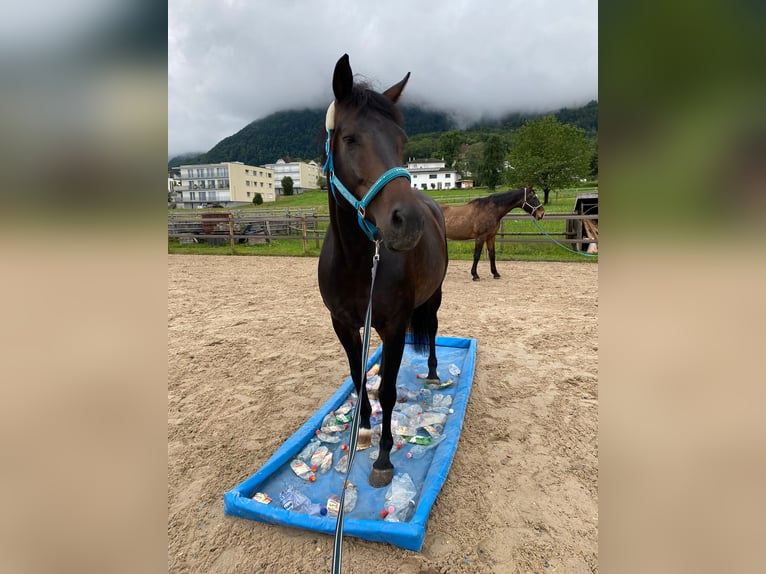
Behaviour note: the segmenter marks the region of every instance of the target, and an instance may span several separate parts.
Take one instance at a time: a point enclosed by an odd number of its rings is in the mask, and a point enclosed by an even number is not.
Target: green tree
[[[257,205],[261,205],[263,202],[263,198],[261,194],[257,192],[256,192],[253,198],[252,204]]]
[[[583,129],[567,124],[562,124],[553,116],[547,116],[534,120],[528,121],[514,133],[512,146],[507,157],[511,168],[507,173],[507,182],[513,186],[531,185],[544,191],[544,204],[548,204],[549,194],[552,189],[561,189],[572,186],[579,179],[588,175],[591,169],[592,147]]]
[[[283,195],[288,196],[293,196],[293,180],[290,176],[286,176],[281,179]]]
[[[319,189],[326,190],[328,186],[328,184],[327,179],[323,176],[319,176],[318,175],[316,184]]]
[[[465,158],[458,163],[461,171],[461,175],[465,177],[469,174],[473,177],[475,186],[483,185],[481,170],[484,147],[484,142],[479,141],[468,146],[465,153]]]
[[[502,138],[496,134],[492,134],[487,140],[484,146],[480,171],[482,176],[482,182],[487,186],[489,190],[494,190],[497,185],[501,183],[504,165],[505,150]]]
[[[462,139],[460,133],[456,131],[449,131],[441,135],[439,141],[440,152],[445,162],[446,167],[451,168],[458,156]]]

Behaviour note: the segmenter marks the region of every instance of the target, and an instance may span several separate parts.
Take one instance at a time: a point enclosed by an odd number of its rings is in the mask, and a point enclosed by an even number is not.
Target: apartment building
[[[183,165],[175,169],[179,170],[181,185],[175,189],[181,193],[177,202],[178,206],[185,208],[206,206],[216,204],[227,207],[240,205],[251,204],[256,193],[260,193],[264,202],[276,201],[276,191],[273,171],[267,167],[246,165],[241,162],[224,162],[219,163],[192,165]]]
[[[278,194],[282,195],[282,179],[287,176],[291,177],[293,184],[293,189],[295,194],[302,193],[307,190],[318,189],[318,185],[317,178],[323,175],[321,167],[316,162],[312,161],[307,163],[298,161],[288,162],[281,158],[272,164],[266,164],[266,167],[272,170],[274,175],[274,183]]]

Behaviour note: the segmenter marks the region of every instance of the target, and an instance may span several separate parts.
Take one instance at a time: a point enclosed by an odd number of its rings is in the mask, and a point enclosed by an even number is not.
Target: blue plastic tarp
[[[422,548],[427,518],[448,473],[457,447],[474,375],[476,351],[476,339],[437,337],[438,374],[442,382],[454,379],[453,384],[442,389],[432,389],[432,394],[450,395],[453,400],[444,428],[444,439],[421,458],[408,458],[407,454],[414,445],[406,444],[402,449],[392,449],[391,459],[396,475],[408,473],[417,488],[414,513],[407,522],[387,522],[380,513],[385,507],[385,495],[388,488],[372,488],[367,479],[373,462],[367,450],[356,451],[349,479],[358,486],[358,500],[355,508],[345,513],[343,534],[368,540],[389,543],[403,548],[418,551]],[[281,508],[280,493],[288,487],[297,488],[314,502],[324,505],[332,494],[340,495],[345,476],[332,468],[325,473],[316,473],[316,482],[310,482],[298,477],[290,467],[290,463],[315,435],[326,415],[349,400],[354,389],[350,376],[339,389],[293,436],[289,438],[255,474],[224,495],[224,513],[272,524],[296,527],[331,534],[335,533],[336,519],[328,516],[314,516]],[[427,372],[427,355],[416,354],[408,338],[397,381],[399,391],[405,388],[415,392],[423,387],[423,381],[415,375]],[[341,444],[325,444],[334,454],[333,466],[341,454],[340,445],[347,442],[348,430]],[[269,505],[251,499],[256,492],[262,492],[273,500]],[[379,362],[382,350],[380,345],[369,359],[368,368]],[[461,371],[459,376],[450,375],[449,368],[454,365]]]

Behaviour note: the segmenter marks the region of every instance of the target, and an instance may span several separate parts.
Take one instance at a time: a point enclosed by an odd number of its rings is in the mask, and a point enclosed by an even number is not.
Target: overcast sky
[[[350,0],[168,0],[168,155],[191,151],[205,151],[253,121],[283,109],[326,106],[332,98],[331,83],[335,62],[348,52],[352,69],[382,91],[412,72],[402,101],[453,113],[460,122],[517,111],[547,111],[566,106],[578,106],[598,97],[597,0],[447,0],[437,1],[389,0],[378,2]]]

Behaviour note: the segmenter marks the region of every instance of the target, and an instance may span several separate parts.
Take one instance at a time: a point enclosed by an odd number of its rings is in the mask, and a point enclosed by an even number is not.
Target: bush
[[[257,205],[261,205],[263,202],[263,198],[261,194],[257,192],[256,192],[253,198],[252,204]]]

